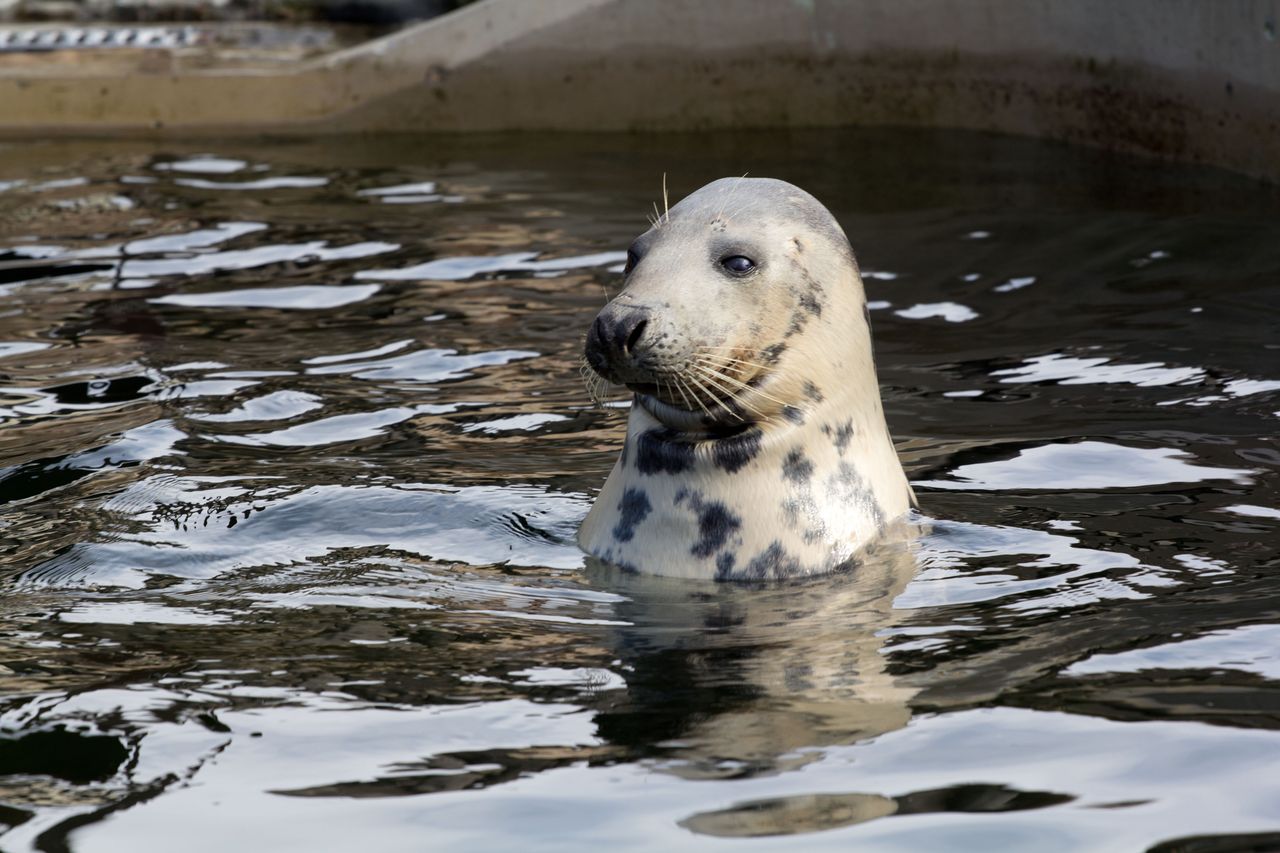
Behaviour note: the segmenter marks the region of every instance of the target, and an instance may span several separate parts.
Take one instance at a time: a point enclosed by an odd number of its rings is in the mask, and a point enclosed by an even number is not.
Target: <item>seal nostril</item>
[[[634,328],[628,337],[625,344],[625,348],[629,353],[633,350],[640,339],[647,325],[647,319],[642,319]]]

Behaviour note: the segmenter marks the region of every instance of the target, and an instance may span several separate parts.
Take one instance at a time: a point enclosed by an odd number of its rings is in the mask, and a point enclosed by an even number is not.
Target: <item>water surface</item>
[[[1280,414],[1280,196],[1232,176],[994,137],[949,133],[823,132],[670,137],[395,138],[265,142],[4,144],[0,153],[0,814],[6,851],[426,850],[772,849],[1128,851],[1280,849],[1280,603],[1276,425]],[[829,204],[850,235],[865,273],[887,416],[923,507],[917,545],[846,576],[757,588],[637,578],[583,560],[572,538],[621,445],[626,400],[593,408],[577,375],[581,342],[666,179],[675,197],[719,176],[749,173],[799,182]]]

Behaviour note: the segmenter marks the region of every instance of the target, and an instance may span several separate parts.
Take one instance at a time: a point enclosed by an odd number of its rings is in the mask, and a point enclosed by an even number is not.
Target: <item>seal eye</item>
[[[726,270],[735,275],[744,275],[752,271],[756,266],[755,262],[749,258],[741,255],[735,255],[724,258],[719,262]]]
[[[624,270],[624,275],[631,273],[639,261],[639,257],[634,250],[628,250]]]

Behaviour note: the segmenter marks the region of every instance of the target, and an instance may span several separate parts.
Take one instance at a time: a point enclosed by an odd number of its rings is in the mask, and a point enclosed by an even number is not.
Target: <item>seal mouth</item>
[[[695,366],[689,366],[682,370],[655,376],[648,380],[627,381],[623,383],[628,390],[662,406],[661,414],[668,415],[677,412],[695,417],[703,424],[740,424],[752,420],[754,415],[764,414],[746,397],[754,389],[746,383],[728,375],[716,375]]]
[[[678,405],[672,405],[655,395],[637,392],[636,403],[665,426],[680,434],[695,435],[718,433],[745,428],[750,423],[744,418],[731,419],[724,416],[718,419],[709,418],[699,410],[691,410]]]
[[[787,408],[785,402],[772,396],[761,387],[773,372],[763,368],[746,375],[735,371],[736,365],[704,361],[695,358],[680,371],[654,378],[650,381],[633,381],[626,384],[650,413],[670,427],[686,431],[715,432],[738,429],[750,424],[766,420]]]
[[[682,359],[678,365],[658,367],[639,360],[618,364],[598,349],[588,348],[584,359],[583,374],[595,398],[602,397],[600,382],[623,386],[638,397],[648,411],[671,428],[699,431],[731,429],[765,419],[786,407],[785,402],[770,395],[763,387],[775,371],[761,351],[737,347],[702,345]]]

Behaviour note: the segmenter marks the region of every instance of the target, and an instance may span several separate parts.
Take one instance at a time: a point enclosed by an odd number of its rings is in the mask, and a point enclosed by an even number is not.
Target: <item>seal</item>
[[[831,213],[809,193],[781,180],[729,178],[711,182],[662,214],[628,249],[624,289],[597,314],[586,339],[585,360],[597,375],[634,392],[622,452],[578,533],[580,548],[620,568],[648,573],[723,580],[764,580],[825,573],[855,564],[858,554],[906,514],[915,501],[886,427],[874,366],[864,288],[849,241]]]

